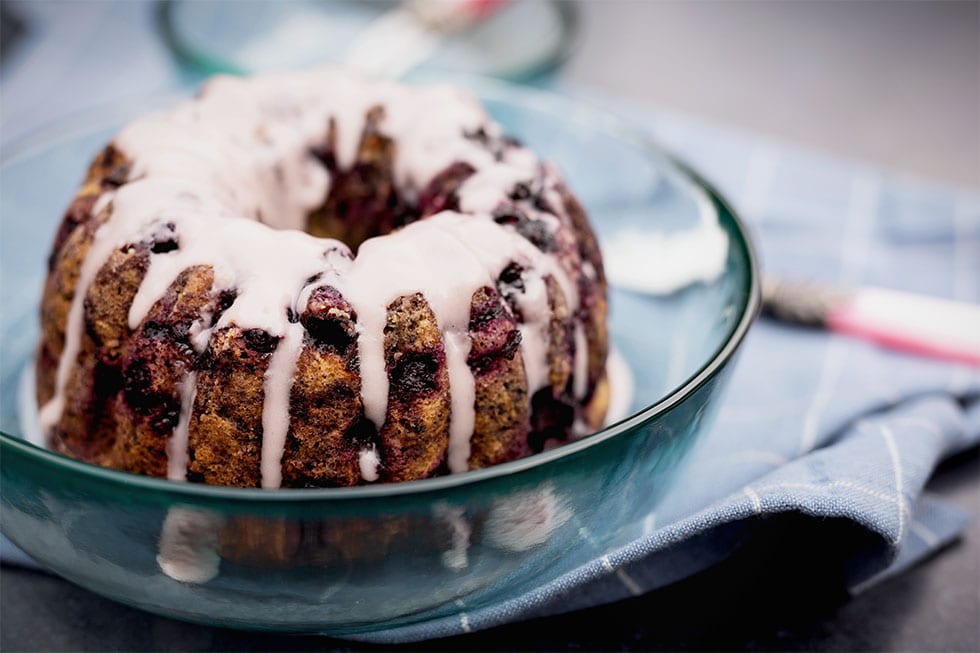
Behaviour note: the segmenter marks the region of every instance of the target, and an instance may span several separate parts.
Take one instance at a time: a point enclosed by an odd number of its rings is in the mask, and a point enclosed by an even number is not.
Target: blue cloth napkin
[[[751,330],[714,428],[696,445],[684,472],[656,512],[648,516],[641,535],[576,566],[553,582],[488,608],[468,612],[462,600],[458,614],[436,621],[358,636],[375,642],[399,642],[454,635],[515,621],[612,602],[648,591],[693,574],[722,559],[751,538],[761,519],[793,511],[816,519],[841,518],[852,521],[873,537],[849,562],[848,578],[855,591],[901,570],[955,538],[970,518],[963,510],[923,494],[923,486],[939,461],[980,441],[980,369],[891,352],[859,340],[760,320]],[[877,285],[975,302],[980,283],[980,197],[968,192],[890,176],[865,166],[809,153],[676,116],[644,113],[633,116],[720,187],[749,221],[767,271],[821,282]],[[10,542],[1,541],[0,556],[5,564],[31,564]]]
[[[763,521],[783,513],[796,513],[818,520],[838,518],[854,522],[855,553],[843,571],[854,593],[906,568],[958,537],[971,515],[922,491],[940,460],[980,443],[980,368],[899,354],[856,339],[761,320],[751,329],[715,426],[697,445],[683,473],[655,513],[648,516],[641,536],[596,555],[547,585],[488,608],[471,611],[460,601],[460,613],[437,621],[363,635],[362,640],[396,642],[455,635],[510,622],[613,602],[650,591],[707,568],[751,540]],[[802,150],[672,114],[618,106],[613,109],[639,123],[718,186],[750,224],[766,271],[787,277],[849,286],[874,285],[977,303],[980,286],[980,196],[968,191],[890,175],[871,167]]]
[[[923,494],[923,486],[939,461],[980,441],[980,369],[897,354],[854,339],[761,321],[752,328],[715,426],[692,453],[685,472],[636,538],[571,565],[558,580],[487,608],[472,611],[460,600],[458,613],[444,619],[360,636],[374,642],[399,642],[454,635],[519,620],[603,604],[646,592],[709,567],[758,534],[761,520],[782,513],[850,520],[864,536],[846,572],[854,591],[900,571],[955,538],[970,518],[964,511]],[[871,284],[977,303],[980,283],[980,196],[970,192],[889,175],[869,167],[800,150],[664,112],[651,112],[617,105],[614,110],[638,122],[717,185],[751,224],[766,270],[788,277],[851,285]],[[131,88],[158,88],[181,78],[152,40],[141,40],[150,30],[143,11],[124,4],[101,16],[101,27],[121,21],[134,42],[129,70],[141,74],[110,76]],[[22,65],[5,71],[6,98],[34,97]],[[15,117],[7,134],[28,130],[38,103],[17,107],[5,98],[5,108]],[[0,556],[5,564],[30,564],[9,542],[0,541]],[[80,49],[93,68],[106,64],[87,46]],[[55,57],[36,53],[35,66],[55,66]],[[85,98],[94,96],[88,77]],[[64,84],[74,84],[66,71]]]

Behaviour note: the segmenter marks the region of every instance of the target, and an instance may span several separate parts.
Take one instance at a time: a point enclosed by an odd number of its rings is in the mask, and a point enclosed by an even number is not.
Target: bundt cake
[[[42,334],[36,365],[40,420],[49,446],[71,457],[140,474],[229,486],[320,487],[416,479],[482,467],[513,459],[600,425],[608,403],[606,285],[598,247],[584,212],[554,167],[502,132],[474,99],[451,87],[413,88],[389,82],[363,80],[339,69],[248,78],[216,77],[194,99],[129,124],[95,159],[56,233],[41,308]]]

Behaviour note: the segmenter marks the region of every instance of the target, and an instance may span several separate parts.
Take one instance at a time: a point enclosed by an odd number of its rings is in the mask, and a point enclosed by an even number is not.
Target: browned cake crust
[[[283,484],[292,487],[341,486],[355,485],[362,480],[357,457],[361,448],[375,443],[374,426],[362,418],[363,410],[360,394],[359,362],[357,356],[355,322],[356,316],[350,306],[334,288],[323,286],[312,293],[301,319],[307,331],[305,346],[298,363],[291,399],[292,420],[282,463]]]
[[[481,468],[521,457],[530,453],[527,437],[530,427],[526,379],[519,345],[520,337],[516,321],[499,292],[495,288],[483,287],[473,294],[469,330],[473,341],[468,361],[475,378],[475,396],[476,410],[469,462],[470,468]]]
[[[387,321],[384,331],[384,348],[389,384],[388,411],[380,435],[381,458],[386,462],[381,477],[387,481],[408,480],[433,476],[445,459],[449,441],[450,397],[442,335],[431,310],[421,293],[393,301],[387,308]]]
[[[577,317],[587,325],[585,332],[589,351],[588,364],[589,387],[595,395],[600,385],[607,386],[608,382],[605,378],[605,368],[608,351],[608,324],[607,283],[598,242],[593,232],[584,210],[578,201],[563,184],[560,188],[561,197],[577,238],[576,242],[583,260],[590,265],[595,275],[585,274],[579,276],[580,296],[582,298]],[[604,415],[608,397],[596,402],[589,412],[594,414],[600,412]],[[596,429],[601,426],[602,416],[597,419],[590,417],[589,426]],[[608,386],[602,391],[608,394]]]
[[[335,157],[337,125],[335,120],[330,119],[326,144],[313,152],[331,174],[333,189],[321,208],[309,216],[307,230],[311,235],[342,240],[355,250],[364,240],[387,233],[416,219],[418,213],[401,200],[395,188],[392,165],[396,144],[380,132],[378,126],[384,115],[383,107],[377,106],[368,112],[358,149],[356,162],[349,170],[339,168]]]
[[[218,298],[213,291],[213,273],[210,267],[198,266],[183,271],[165,295],[151,310],[147,318],[132,336],[121,366],[123,388],[111,399],[110,410],[116,417],[116,436],[114,445],[106,462],[111,466],[153,476],[165,476],[167,472],[167,438],[161,438],[160,433],[172,433],[177,426],[181,408],[180,388],[195,367],[197,357],[190,343],[190,333],[193,323],[205,311],[215,311]]]
[[[84,335],[64,389],[64,412],[50,436],[53,448],[82,460],[152,476],[168,475],[168,446],[178,425],[185,384],[193,383],[193,407],[187,426],[187,481],[256,488],[261,482],[263,379],[279,340],[260,330],[231,326],[213,331],[203,355],[190,344],[195,329],[211,327],[234,298],[234,291],[216,292],[210,266],[187,268],[135,329],[129,328],[129,308],[153,256],[180,246],[177,237],[163,233],[148,242],[132,243],[113,253],[84,292]],[[475,422],[468,465],[479,468],[524,456],[542,447],[548,438],[567,439],[577,418],[598,429],[609,401],[604,362],[607,354],[606,283],[597,243],[581,206],[566,188],[560,187],[561,207],[550,206],[540,190],[520,183],[493,216],[499,224],[511,226],[541,250],[555,253],[564,267],[574,269],[582,301],[574,316],[559,284],[550,276],[546,280],[551,317],[548,332],[549,385],[530,398],[520,346],[519,310],[512,298],[523,289],[522,270],[514,264],[505,269],[494,287],[483,287],[472,295],[469,328],[472,344],[467,362],[475,378]],[[302,324],[306,334],[289,400],[290,422],[281,465],[283,487],[349,486],[364,483],[358,456],[368,447],[378,450],[380,481],[403,481],[446,473],[450,417],[450,395],[443,340],[431,308],[420,293],[395,299],[388,307],[383,351],[390,388],[387,414],[380,430],[364,417],[357,350],[357,315],[336,288],[318,287],[291,320]],[[336,126],[331,124],[325,144],[314,152],[334,177],[331,189],[321,208],[309,215],[308,232],[342,239],[352,245],[446,209],[458,208],[457,189],[474,171],[467,164],[454,164],[435,177],[412,203],[399,197],[392,178],[395,143],[379,132],[380,106],[368,114],[354,167],[340,171],[333,155]],[[96,157],[56,236],[41,306],[42,336],[37,358],[37,399],[42,405],[52,398],[70,310],[83,264],[98,226],[111,218],[111,206],[94,213],[96,199],[103,191],[126,183],[130,163],[111,145]],[[573,397],[574,317],[583,322],[588,346],[588,391],[584,399]],[[554,214],[567,226],[555,236],[527,215],[530,207]],[[510,145],[475,133],[472,138],[492,149]]]

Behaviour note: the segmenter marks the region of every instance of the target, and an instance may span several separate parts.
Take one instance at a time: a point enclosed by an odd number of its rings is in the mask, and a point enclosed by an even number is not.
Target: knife
[[[397,79],[427,60],[449,35],[465,31],[493,15],[506,4],[507,0],[404,0],[395,7],[379,16],[360,34],[349,48],[344,58],[346,64],[368,75]]]
[[[820,328],[868,340],[885,347],[914,354],[980,366],[980,305],[877,287],[863,287],[847,290],[805,282],[765,277],[762,286],[762,313],[784,322]]]

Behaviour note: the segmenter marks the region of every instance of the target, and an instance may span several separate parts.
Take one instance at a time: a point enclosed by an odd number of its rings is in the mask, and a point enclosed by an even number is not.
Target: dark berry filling
[[[503,225],[518,225],[528,221],[528,216],[514,205],[504,205],[494,210],[492,215],[496,223]]]
[[[219,292],[214,313],[211,320],[211,324],[217,324],[222,316],[233,304],[237,297],[238,293],[237,289],[226,289]]]
[[[468,365],[476,375],[482,375],[494,370],[504,361],[512,360],[521,342],[521,332],[514,328],[514,321],[502,297],[491,288],[487,287],[482,291],[485,296],[483,301],[475,302],[471,309],[469,328],[471,339],[471,347],[467,360]]]
[[[520,265],[515,262],[510,262],[500,274],[498,278],[498,283],[519,291],[523,292],[525,288],[523,277],[524,270]]]
[[[540,211],[555,215],[556,211],[547,200],[542,193],[537,193],[534,197],[533,203],[534,207]]]
[[[350,315],[352,319],[356,318],[355,314],[351,306],[339,291],[333,286],[324,285],[318,287],[311,291],[307,304],[306,313],[324,313],[333,309],[337,310]]]
[[[279,341],[278,337],[272,335],[261,329],[247,329],[242,332],[242,337],[247,347],[252,351],[261,355],[270,354],[275,351]]]
[[[149,246],[152,253],[157,254],[161,254],[170,252],[179,249],[179,239],[176,233],[176,226],[172,221],[160,226],[150,238]]]
[[[520,345],[522,338],[520,331],[514,329],[507,332],[502,346],[496,349],[477,354],[471,353],[467,360],[469,366],[475,375],[482,376],[495,370],[503,360],[512,360]]]
[[[528,220],[523,223],[515,226],[515,230],[542,251],[547,252],[553,251],[556,247],[554,235],[545,223],[539,220]]]
[[[113,361],[107,361],[100,358],[96,360],[93,373],[92,404],[84,413],[97,413],[103,408],[108,400],[115,395],[123,386],[123,377],[120,363]]]
[[[339,169],[336,160],[333,148],[326,145],[311,147],[309,150],[310,155],[319,161],[326,169],[332,173],[334,173]]]
[[[447,210],[459,210],[458,188],[476,171],[472,166],[464,162],[456,162],[451,165],[434,177],[430,183],[420,193],[418,201],[418,213],[423,217],[431,215]]]
[[[471,308],[471,313],[468,328],[469,332],[485,332],[495,322],[507,316],[502,306],[498,301],[489,300],[478,303]],[[488,288],[486,290],[493,290]]]
[[[334,349],[342,355],[347,355],[355,343],[356,335],[350,321],[324,316],[312,316],[303,319],[304,326],[314,342]]]
[[[76,198],[67,209],[57,232],[51,254],[48,261],[49,270],[53,269],[57,261],[58,255],[71,234],[78,226],[88,221],[92,216],[92,210],[97,197],[93,195],[89,195]]]
[[[468,139],[476,142],[484,146],[488,146],[491,139],[484,126],[480,126],[473,130],[464,130],[464,137]]]
[[[570,432],[574,422],[575,412],[574,406],[560,398],[555,398],[550,386],[537,391],[532,398],[531,432],[528,437],[529,444],[533,451],[540,452],[543,448],[546,441],[550,439],[565,440]]]
[[[518,296],[525,292],[525,285],[523,277],[524,270],[519,264],[512,262],[502,271],[498,277],[497,284],[497,290],[507,303],[516,319],[521,322],[523,318],[518,302]]]
[[[161,254],[170,252],[179,249],[179,245],[177,239],[167,239],[169,240],[156,241],[151,245],[150,251],[155,254]]]
[[[112,167],[101,179],[101,185],[103,189],[108,190],[116,189],[127,182],[130,170],[130,166],[126,164],[119,164]]]
[[[361,415],[346,432],[346,436],[348,440],[358,445],[363,446],[372,444],[376,442],[378,438],[377,429],[373,422]]]
[[[318,344],[333,348],[342,355],[349,355],[356,340],[356,333],[354,325],[356,315],[350,305],[337,289],[331,286],[319,286],[312,291],[307,302],[306,310],[298,317],[312,340]]]
[[[543,252],[554,251],[556,244],[554,235],[543,221],[529,218],[525,212],[512,205],[505,205],[494,210],[493,217],[498,224],[512,226],[514,230],[533,244]]]
[[[129,360],[123,373],[124,385],[122,390],[124,401],[132,413],[148,420],[154,431],[162,435],[171,433],[178,423],[181,408],[179,397],[174,394],[162,393],[153,390],[156,373],[149,360],[141,356]]]
[[[518,182],[514,187],[509,194],[510,200],[517,201],[524,200],[530,198],[532,194],[530,185],[525,182]]]
[[[439,387],[437,372],[440,368],[440,358],[433,352],[407,352],[402,354],[390,369],[389,374],[392,395],[403,402],[436,391]]]
[[[177,346],[179,355],[193,356],[193,350],[189,341],[190,324],[185,322],[180,322],[172,324],[155,321],[151,321],[144,324],[142,328],[142,335],[144,339],[152,342]]]

